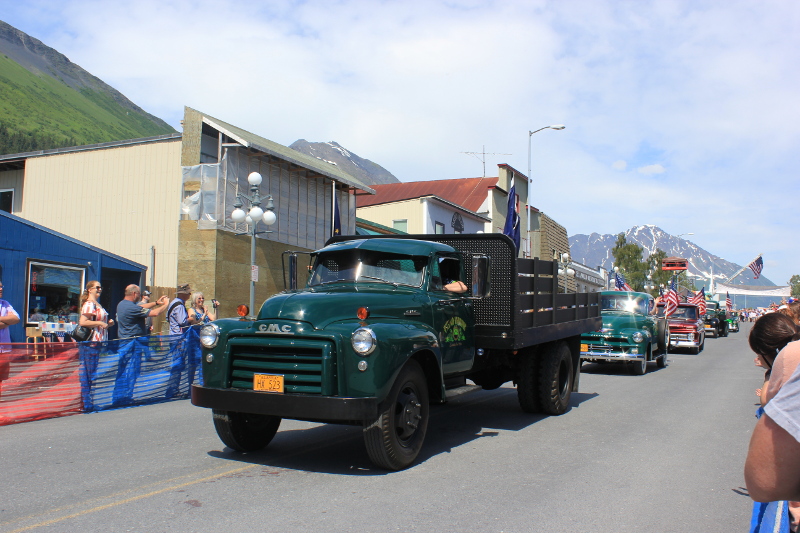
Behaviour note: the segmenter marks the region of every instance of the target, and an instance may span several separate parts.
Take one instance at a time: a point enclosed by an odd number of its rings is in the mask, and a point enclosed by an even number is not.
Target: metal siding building
[[[165,140],[145,141],[100,149],[62,153],[31,158],[26,161],[21,210],[16,214],[25,218],[137,262],[147,265],[151,263],[151,247],[155,247],[156,267],[154,285],[174,287],[177,277],[178,229],[178,208],[181,198],[180,137],[176,136]]]

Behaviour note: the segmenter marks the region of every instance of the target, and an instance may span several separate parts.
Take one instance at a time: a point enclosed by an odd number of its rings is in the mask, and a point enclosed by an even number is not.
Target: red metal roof
[[[436,196],[463,207],[476,213],[487,198],[489,189],[497,187],[498,177],[487,177],[485,178],[471,178],[423,181],[375,185],[370,186],[376,191],[376,195],[356,195],[356,207],[364,207],[429,196]]]

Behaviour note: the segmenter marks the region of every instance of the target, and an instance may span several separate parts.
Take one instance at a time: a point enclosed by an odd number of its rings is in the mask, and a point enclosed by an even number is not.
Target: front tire
[[[645,357],[640,360],[638,359],[631,362],[631,370],[633,375],[640,376],[645,374],[647,370],[647,354],[645,354]]]
[[[411,359],[403,368],[394,383],[377,419],[364,427],[363,431],[365,444],[371,461],[377,466],[389,470],[401,470],[411,465],[416,459],[424,443],[429,417],[429,396],[426,378],[419,364]]]
[[[571,353],[566,343],[558,342],[548,346],[543,352],[539,368],[539,395],[541,412],[551,415],[560,415],[568,411],[573,381],[573,367]]]
[[[220,439],[228,447],[239,452],[251,452],[258,451],[266,447],[274,437],[281,423],[281,418],[275,416],[227,411],[213,409],[212,414],[215,428]]]

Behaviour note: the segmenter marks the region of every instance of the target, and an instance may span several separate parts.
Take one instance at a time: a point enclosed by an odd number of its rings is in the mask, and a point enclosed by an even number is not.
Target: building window
[[[27,323],[34,323],[42,321],[55,322],[61,321],[78,323],[79,311],[78,307],[80,295],[85,284],[86,269],[81,267],[30,261],[28,265],[27,310]]]
[[[443,223],[437,221],[436,223],[435,221],[435,234],[444,234],[445,232],[445,227]]]
[[[3,211],[11,213],[13,209],[13,203],[14,189],[0,189],[0,211]]]
[[[408,223],[407,219],[403,219],[401,220],[393,220],[393,229],[407,233],[408,231]]]

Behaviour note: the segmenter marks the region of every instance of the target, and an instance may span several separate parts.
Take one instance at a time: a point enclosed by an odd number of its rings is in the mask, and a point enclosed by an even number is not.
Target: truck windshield
[[[620,294],[619,296],[615,295],[609,295],[603,294],[601,297],[601,311],[620,311],[643,314],[648,314],[647,300],[640,298],[632,298],[626,295]]]
[[[309,287],[338,282],[376,281],[417,287],[421,286],[428,257],[381,253],[358,249],[339,252],[320,254],[316,260],[308,283]]]

